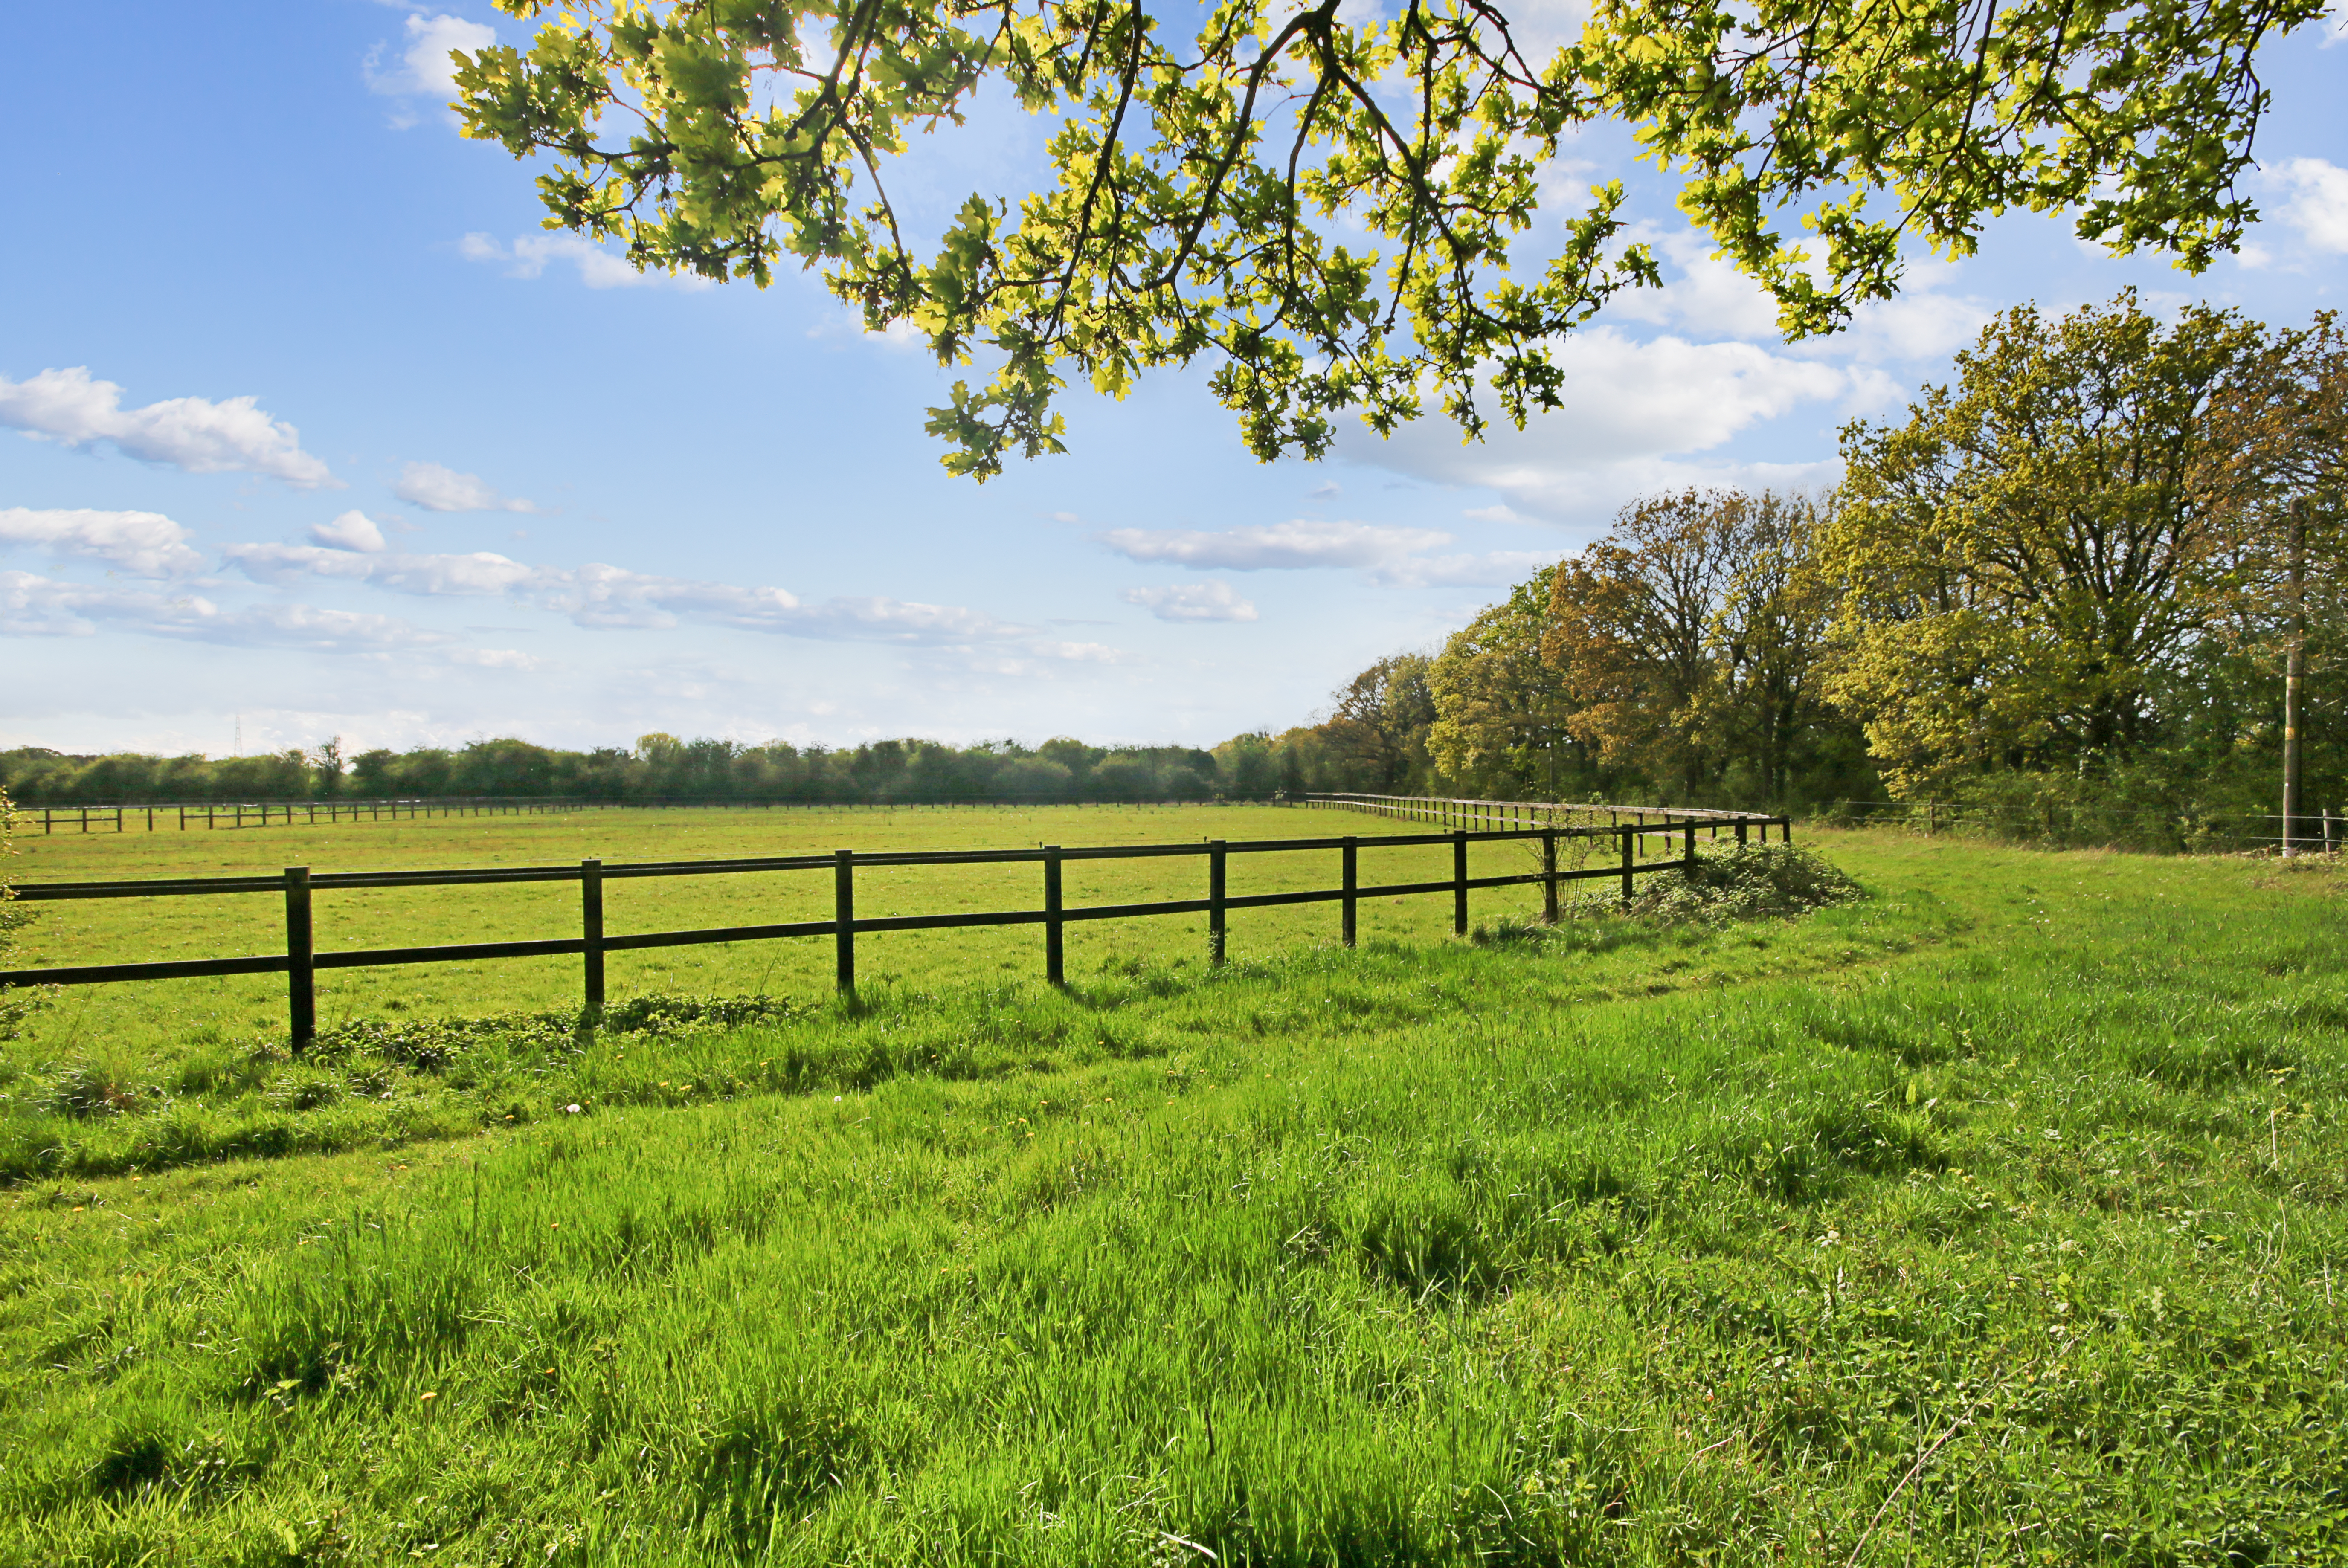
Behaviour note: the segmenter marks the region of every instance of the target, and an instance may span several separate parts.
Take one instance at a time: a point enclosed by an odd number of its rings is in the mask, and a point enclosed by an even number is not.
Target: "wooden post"
[[[1453,835],[1454,936],[1465,936],[1468,931],[1468,910],[1467,880],[1468,860],[1468,842],[1466,830],[1456,830]]]
[[[309,875],[307,866],[290,866],[283,869],[288,959],[288,997],[291,1047],[295,1053],[303,1052],[314,1040],[315,1031],[314,958]]]
[[[1544,877],[1544,923],[1554,926],[1559,919],[1557,835],[1553,828],[1542,832],[1542,866]]]
[[[1344,838],[1341,853],[1342,886],[1343,891],[1341,937],[1342,946],[1350,949],[1356,946],[1357,927],[1356,898],[1357,878],[1357,839],[1351,835]]]
[[[1622,902],[1626,907],[1632,901],[1634,891],[1634,829],[1627,825],[1618,828],[1620,834],[1622,897]]]
[[[1740,849],[1748,845],[1748,823],[1741,818],[1735,823],[1735,839]]]
[[[855,992],[853,851],[842,848],[835,853],[835,914],[836,989],[842,997],[852,999]]]
[[[2283,717],[2283,763],[2281,853],[2285,858],[2295,855],[2302,783],[2302,743],[2300,719],[2304,672],[2305,620],[2304,598],[2303,503],[2294,502],[2290,509],[2288,579],[2291,606],[2291,630],[2286,659]]]
[[[602,888],[602,862],[598,858],[584,858],[581,863],[581,908],[583,943],[583,1004],[582,1026],[592,1027],[599,1023],[605,1004],[604,928]]]
[[[1055,987],[1064,986],[1063,871],[1060,845],[1046,845],[1044,866],[1045,959],[1047,983]]]
[[[1209,929],[1209,954],[1210,965],[1219,967],[1226,961],[1226,942],[1227,852],[1224,840],[1212,840],[1210,845]]]
[[[1684,828],[1684,860],[1685,872],[1693,876],[1696,865],[1695,827],[1691,820]]]

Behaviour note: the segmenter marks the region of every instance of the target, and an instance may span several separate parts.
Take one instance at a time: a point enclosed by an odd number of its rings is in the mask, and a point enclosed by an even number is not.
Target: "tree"
[[[2140,755],[2172,729],[2180,692],[2207,682],[2215,652],[2275,617],[2284,569],[2280,519],[2312,472],[2337,460],[2337,424],[2308,415],[2311,354],[2321,359],[2319,334],[2272,332],[2233,313],[2192,306],[2165,325],[2128,295],[2052,322],[2026,305],[2003,313],[1957,362],[1957,386],[1928,388],[1904,425],[1852,425],[1845,434],[1846,487],[1821,554],[1837,588],[1835,698],[1865,716],[1869,741],[1895,788],[1910,794],[1993,769],[2084,768]]]
[[[2079,233],[2116,247],[2165,249],[2197,272],[2256,213],[2234,188],[2268,100],[2251,63],[2260,44],[2322,15],[2326,0],[1601,0],[1581,37],[1546,60],[1489,0],[1409,0],[1392,21],[1346,22],[1337,0],[1291,7],[1239,0],[1213,8],[1192,42],[1168,36],[1138,5],[1098,0],[499,0],[516,17],[549,17],[530,46],[455,54],[465,133],[554,163],[539,182],[551,226],[623,241],[633,264],[767,283],[778,263],[817,267],[872,330],[911,324],[944,364],[999,355],[993,379],[930,413],[952,471],[986,478],[1010,453],[1059,451],[1064,425],[1051,405],[1066,373],[1120,395],[1141,370],[1213,356],[1216,389],[1258,456],[1324,452],[1348,408],[1383,435],[1435,398],[1470,435],[1483,427],[1479,378],[1511,420],[1560,401],[1550,343],[1657,270],[1645,246],[1623,243],[1622,186],[1595,187],[1537,277],[1508,275],[1562,138],[1607,116],[1628,120],[1650,158],[1684,176],[1680,205],[1740,267],[1774,292],[1789,333],[1832,330],[1859,302],[1894,292],[1906,238],[1966,255],[1987,219],[2013,206],[2075,211]],[[973,194],[928,258],[910,241],[888,182],[912,134],[956,124],[991,82],[1031,113],[1057,115],[1050,186],[1018,200]],[[1824,241],[1817,264],[1787,233],[1805,224]],[[1356,251],[1339,237],[1352,226],[1377,248]]]
[[[1571,710],[1560,682],[1541,659],[1555,569],[1547,569],[1514,589],[1506,600],[1488,608],[1447,641],[1430,675],[1437,720],[1428,732],[1427,748],[1445,776],[1477,791],[1531,789],[1553,798],[1587,771],[1588,757],[1570,731]]]
[[[1610,765],[1631,768],[1691,799],[1702,792],[1715,766],[1721,746],[1706,723],[1720,677],[1711,644],[1715,618],[1737,572],[1736,518],[1743,499],[1733,493],[1690,491],[1645,498],[1619,513],[1612,534],[1555,569],[1544,656],[1574,707],[1568,727]]]
[[[1319,727],[1324,747],[1346,772],[1349,787],[1371,793],[1401,793],[1422,787],[1428,756],[1428,731],[1437,715],[1429,683],[1430,661],[1422,654],[1400,654],[1379,660],[1335,693],[1333,715]]]

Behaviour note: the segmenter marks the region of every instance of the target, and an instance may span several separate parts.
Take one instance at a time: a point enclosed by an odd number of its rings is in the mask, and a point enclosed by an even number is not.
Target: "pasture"
[[[1068,990],[1042,987],[1030,933],[922,934],[873,946],[877,982],[853,1009],[823,996],[822,958],[708,950],[704,971],[613,973],[613,995],[767,993],[756,1014],[645,1013],[589,1040],[512,1017],[469,1030],[394,1020],[525,1011],[573,999],[559,964],[344,975],[314,1059],[285,1059],[272,990],[71,996],[0,1061],[13,1184],[0,1210],[0,1562],[458,1563],[2316,1563],[2348,1557],[2348,878],[2254,862],[2051,855],[1905,837],[1810,835],[1871,897],[1793,919],[1666,928],[1586,907],[1551,932],[1521,927],[1538,889],[1493,893],[1472,942],[1450,938],[1445,898],[1365,911],[1362,948],[1339,950],[1327,908],[1233,917],[1232,965],[1207,970],[1196,920],[1072,929]],[[592,818],[499,823],[418,845],[354,828],[245,835],[203,870],[736,853],[742,821],[652,813],[659,847],[585,841]],[[1085,810],[988,823],[1004,844],[1285,835],[1302,814]],[[977,813],[856,814],[790,846],[973,845]],[[129,836],[28,849],[25,879],[192,870]],[[63,929],[44,917],[27,961],[152,950],[154,927]],[[436,936],[386,902],[363,917],[370,941]],[[484,919],[534,917],[508,888]]]

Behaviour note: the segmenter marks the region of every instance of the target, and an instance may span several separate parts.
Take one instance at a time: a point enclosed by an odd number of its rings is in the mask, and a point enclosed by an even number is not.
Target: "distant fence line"
[[[823,801],[716,797],[403,796],[376,799],[337,798],[310,801],[122,803],[50,806],[18,804],[14,809],[22,832],[38,816],[41,832],[109,830],[118,833],[143,823],[145,831],[157,831],[159,823],[184,831],[192,824],[210,829],[349,822],[527,814],[568,814],[592,810],[681,809],[764,810],[894,810],[969,808],[1011,805],[1084,804],[1111,806],[1204,805],[1276,803],[1200,798],[1076,802],[1044,795],[983,795],[927,801]]]
[[[1359,810],[1409,820],[1435,822],[1451,826],[1489,824],[1509,828],[1528,828],[1535,825],[1581,828],[1622,826],[1627,819],[1632,825],[1680,825],[1691,824],[1714,827],[1735,826],[1739,844],[1748,842],[1747,829],[1757,825],[1763,828],[1765,843],[1768,825],[1781,825],[1790,843],[1790,818],[1785,815],[1713,808],[1636,806],[1601,803],[1574,803],[1377,794],[1349,793],[1310,793],[1302,798],[1309,808]]]
[[[855,938],[858,933],[1035,924],[1044,926],[1045,979],[1064,984],[1064,928],[1068,922],[1205,913],[1210,963],[1224,962],[1229,910],[1340,901],[1340,941],[1354,946],[1359,899],[1449,893],[1455,932],[1466,935],[1470,890],[1538,884],[1544,887],[1544,918],[1556,920],[1560,882],[1617,876],[1626,903],[1640,875],[1694,867],[1699,823],[1688,813],[1675,823],[1558,825],[1439,833],[1008,850],[924,852],[893,851],[607,865],[593,857],[572,866],[318,874],[300,866],[270,876],[36,884],[17,886],[15,896],[26,901],[273,894],[283,897],[287,937],[283,953],[197,960],[55,967],[0,971],[0,987],[84,984],[266,973],[287,975],[289,1032],[296,1050],[314,1038],[316,970],[569,954],[583,958],[583,1021],[593,1022],[604,1005],[604,955],[613,951],[829,935],[835,944],[836,989],[850,998],[855,990]],[[579,937],[320,952],[314,947],[312,899],[317,890],[461,886],[576,881],[581,892]],[[606,935],[602,887],[612,879],[828,870],[833,875],[833,917],[725,927]],[[1040,864],[1043,872],[1041,908],[920,916],[858,917],[854,910],[857,867]],[[1062,870],[1068,861],[1200,856],[1208,860],[1206,897],[1072,907],[1063,902]],[[1227,891],[1227,862],[1231,855],[1329,852],[1339,854],[1339,886],[1232,897]],[[1357,869],[1363,849],[1450,845],[1451,876],[1442,880],[1363,886]],[[1539,841],[1542,868],[1538,872],[1472,877],[1467,872],[1471,842]],[[1559,867],[1560,840],[1616,840],[1620,857],[1614,866]],[[1680,838],[1680,853],[1668,858],[1641,858],[1649,837]],[[1748,825],[1791,825],[1783,818],[1735,814],[1740,839]]]

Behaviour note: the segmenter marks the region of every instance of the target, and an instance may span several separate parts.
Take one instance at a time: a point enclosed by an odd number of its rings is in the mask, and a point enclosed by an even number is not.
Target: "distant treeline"
[[[1007,799],[1057,801],[1203,800],[1235,792],[1212,753],[1185,746],[1106,748],[1059,738],[1033,748],[1006,741],[960,748],[920,740],[891,740],[838,749],[654,735],[642,736],[633,748],[557,749],[510,738],[485,740],[455,749],[370,750],[345,758],[338,743],[250,757],[74,756],[31,747],[0,754],[0,784],[19,804],[399,797],[565,797],[595,800],[728,800],[832,804]],[[1277,786],[1251,776],[1246,792],[1268,794]]]

